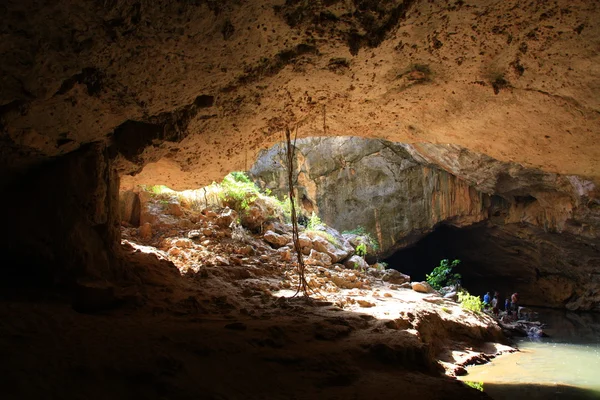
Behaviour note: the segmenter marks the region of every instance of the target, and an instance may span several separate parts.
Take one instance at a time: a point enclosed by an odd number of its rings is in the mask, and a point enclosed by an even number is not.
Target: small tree
[[[461,275],[457,273],[452,273],[453,268],[460,263],[460,260],[456,259],[451,262],[447,259],[440,260],[439,266],[435,267],[431,274],[426,274],[426,280],[434,289],[439,290],[445,286],[458,284],[461,278]]]

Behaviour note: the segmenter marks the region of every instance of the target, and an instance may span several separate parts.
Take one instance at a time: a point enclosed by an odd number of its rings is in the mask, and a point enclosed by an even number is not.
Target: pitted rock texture
[[[304,212],[310,216],[312,211],[317,211],[326,223],[339,230],[351,230],[361,226],[378,239],[383,255],[412,243],[439,223],[445,222],[460,226],[465,226],[487,219],[487,207],[490,202],[489,196],[477,191],[466,182],[442,170],[420,164],[400,145],[384,141],[347,137],[302,139],[296,142],[299,198]],[[263,153],[249,172],[260,185],[281,196],[285,195],[286,172],[281,166],[282,147],[278,145]]]
[[[135,2],[126,0],[65,2],[41,4],[33,0],[3,3],[0,7],[3,58],[0,62],[0,108],[3,180],[35,163],[73,151],[86,143],[101,142],[111,147],[120,174],[137,173],[147,162],[151,165],[134,178],[124,178],[124,184],[166,184],[177,189],[198,187],[235,170],[247,169],[258,151],[279,141],[283,127],[300,125],[299,136],[348,135],[383,138],[396,142],[452,143],[503,161],[513,161],[542,170],[589,177],[597,182],[600,150],[596,144],[600,115],[598,94],[600,77],[598,20],[600,8],[596,2],[582,1],[534,2],[477,0],[454,2],[432,2],[423,0],[349,1],[214,1],[210,0]]]

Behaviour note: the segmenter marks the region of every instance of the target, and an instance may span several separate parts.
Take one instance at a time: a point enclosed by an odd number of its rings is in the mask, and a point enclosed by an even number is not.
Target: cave
[[[421,0],[347,1],[93,1],[56,3],[25,0],[0,3],[1,48],[0,76],[0,198],[5,224],[0,235],[0,372],[7,382],[2,398],[167,398],[171,399],[306,398],[396,398],[399,392],[422,398],[487,398],[455,380],[472,358],[487,359],[503,352],[487,343],[507,343],[500,326],[476,315],[467,327],[457,317],[471,318],[457,303],[429,310],[428,295],[408,288],[405,273],[418,280],[443,257],[462,259],[459,271],[472,292],[518,290],[527,305],[582,312],[600,312],[600,185],[598,32],[599,6],[593,2],[458,1],[446,3]],[[144,188],[164,185],[180,193],[220,182],[230,171],[246,171],[259,190],[280,195],[282,174],[271,169],[275,147],[287,130],[296,135],[299,208],[330,226],[303,237],[311,280],[340,298],[303,300],[293,297],[295,278],[286,222],[270,220],[273,203],[245,216],[216,198],[210,208],[205,193],[184,201],[177,195],[154,195]],[[353,262],[358,245],[349,242],[357,228],[373,240]],[[416,301],[398,301],[393,311],[381,306],[402,296]],[[398,273],[374,265],[385,259]]]
[[[447,225],[440,225],[412,246],[399,250],[383,260],[391,267],[409,275],[415,280],[422,281],[444,259],[462,261],[452,271],[461,274],[461,284],[471,292],[482,296],[487,292],[499,292],[502,302],[514,292],[521,291],[521,303],[531,305],[544,306],[537,298],[527,299],[526,294],[535,292],[536,278],[530,273],[536,270],[527,252],[527,243],[516,238],[512,241],[502,239],[495,236],[493,227],[482,224],[463,228],[459,228]]]

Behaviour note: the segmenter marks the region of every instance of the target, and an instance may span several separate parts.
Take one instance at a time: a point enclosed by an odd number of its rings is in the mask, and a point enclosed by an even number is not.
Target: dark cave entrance
[[[439,263],[443,259],[458,259],[462,261],[455,269],[462,277],[461,284],[472,294],[482,295],[486,292],[498,291],[502,302],[506,296],[531,282],[532,278],[526,268],[521,268],[527,261],[526,253],[518,248],[524,245],[520,243],[512,243],[506,239],[499,237],[496,228],[483,224],[478,224],[467,228],[458,228],[447,225],[441,225],[412,246],[397,251],[383,261],[388,263],[389,267],[411,276],[411,281],[422,281]]]

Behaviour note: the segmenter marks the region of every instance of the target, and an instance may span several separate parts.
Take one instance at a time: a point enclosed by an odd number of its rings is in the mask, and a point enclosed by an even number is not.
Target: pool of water
[[[484,391],[496,400],[511,399],[600,399],[600,314],[580,314],[555,311],[539,310],[539,320],[548,325],[545,330],[551,337],[538,339],[523,339],[518,342],[519,352],[498,357],[488,364],[468,368],[468,375],[460,379],[467,381],[484,382]]]

